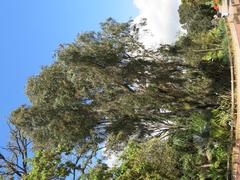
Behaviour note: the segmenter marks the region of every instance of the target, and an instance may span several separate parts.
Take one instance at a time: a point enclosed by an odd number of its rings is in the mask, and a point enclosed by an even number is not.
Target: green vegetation
[[[231,119],[230,112],[230,82],[227,42],[225,35],[224,21],[220,20],[215,24],[211,23],[213,11],[207,0],[183,0],[179,9],[180,21],[188,32],[179,38],[174,45],[163,45],[157,50],[146,49],[139,41],[138,26],[144,26],[145,20],[136,26],[131,22],[119,23],[110,18],[105,22],[101,24],[101,32],[87,32],[79,35],[73,43],[60,46],[56,54],[56,61],[51,65],[43,68],[39,74],[29,78],[26,89],[26,93],[31,103],[31,106],[22,105],[11,113],[10,121],[19,132],[17,136],[29,138],[32,142],[34,157],[30,158],[26,157],[27,166],[25,171],[14,169],[16,162],[0,153],[0,175],[7,178],[18,176],[24,179],[62,179],[66,178],[99,180],[110,179],[122,180],[135,179],[162,179],[225,179],[228,175],[229,147],[231,143],[230,130]],[[108,167],[102,154],[106,151],[111,154],[122,152],[116,166]],[[13,155],[20,156],[21,152],[17,154],[10,150]]]

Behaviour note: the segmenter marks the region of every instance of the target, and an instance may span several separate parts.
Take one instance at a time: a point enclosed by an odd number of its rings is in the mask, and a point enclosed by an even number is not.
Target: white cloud
[[[134,21],[138,23],[141,18],[147,18],[147,24],[146,29],[149,29],[151,33],[147,35],[145,33],[141,39],[144,43],[145,45],[149,47],[158,45],[160,43],[173,43],[175,40],[178,34],[180,29],[178,12],[177,12],[180,2],[180,0],[133,0],[135,5],[139,10],[140,15],[136,17]],[[144,31],[142,30],[142,34],[144,34]]]

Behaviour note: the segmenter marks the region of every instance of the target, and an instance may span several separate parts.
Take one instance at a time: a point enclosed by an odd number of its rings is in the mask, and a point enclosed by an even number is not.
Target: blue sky
[[[60,43],[65,43],[72,42],[79,32],[91,30],[98,30],[100,22],[104,21],[108,17],[112,17],[119,21],[126,21],[138,15],[138,11],[135,7],[132,0],[0,0],[0,20],[1,25],[0,30],[0,51],[1,55],[0,66],[0,80],[1,84],[0,97],[0,146],[3,146],[8,140],[8,128],[6,122],[9,116],[9,113],[20,105],[29,103],[24,93],[24,89],[28,77],[39,72],[41,66],[49,64],[53,61],[52,56],[55,50]]]

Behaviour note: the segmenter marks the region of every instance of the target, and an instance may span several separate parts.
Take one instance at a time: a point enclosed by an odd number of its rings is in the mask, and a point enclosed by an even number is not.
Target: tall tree
[[[144,137],[144,134],[151,134],[154,130],[149,129],[150,124],[155,123],[161,124],[173,120],[177,117],[187,117],[194,111],[213,107],[217,105],[214,101],[215,96],[209,88],[211,83],[201,72],[185,63],[181,57],[167,56],[161,56],[158,51],[146,50],[143,45],[137,41],[138,34],[131,31],[131,23],[119,23],[109,18],[105,23],[102,23],[102,31],[96,33],[92,32],[79,35],[75,42],[58,51],[57,60],[53,65],[44,68],[40,74],[29,79],[26,92],[32,104],[31,106],[22,106],[12,113],[11,122],[23,130],[32,138],[36,145],[43,145],[51,143],[51,145],[56,146],[60,143],[76,143],[81,142],[88,138],[91,131],[93,131],[101,137],[102,141],[107,139],[108,134],[114,134],[123,133],[126,138],[134,134],[140,137]],[[98,129],[102,124],[106,130],[99,133]],[[125,127],[126,123],[128,126],[127,130]]]

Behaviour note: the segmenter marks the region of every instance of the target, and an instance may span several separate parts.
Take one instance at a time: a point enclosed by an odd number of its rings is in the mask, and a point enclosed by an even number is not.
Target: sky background
[[[0,66],[0,80],[1,84],[0,95],[0,146],[4,146],[7,142],[9,138],[7,122],[10,112],[15,109],[20,105],[24,104],[28,104],[28,99],[24,94],[24,90],[28,77],[38,74],[42,66],[50,64],[53,62],[52,56],[60,43],[67,43],[72,42],[78,33],[91,30],[99,30],[99,23],[104,21],[107,17],[112,17],[119,21],[124,22],[134,18],[136,22],[143,17],[147,17],[149,21],[147,28],[152,30],[152,36],[146,36],[141,40],[148,45],[154,45],[159,42],[172,43],[179,31],[177,10],[180,0],[20,0],[0,0],[0,18],[1,22],[0,35],[0,51],[1,55]]]

